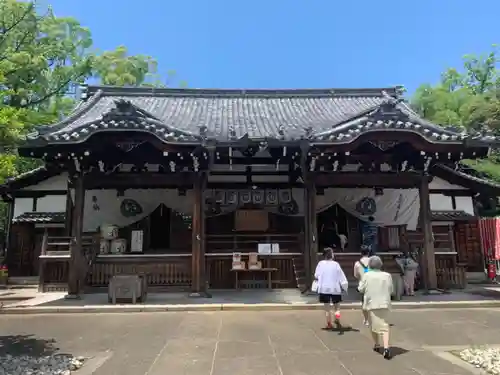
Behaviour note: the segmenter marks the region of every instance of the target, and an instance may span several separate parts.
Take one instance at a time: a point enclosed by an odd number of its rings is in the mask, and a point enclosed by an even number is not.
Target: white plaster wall
[[[36,212],[66,212],[66,195],[48,195],[48,196],[38,198],[37,203]]]
[[[467,189],[461,186],[452,184],[444,180],[437,177],[434,177],[430,184],[429,185],[429,189],[432,190],[437,190],[441,189],[452,190],[450,189],[459,190],[465,190]]]
[[[32,212],[33,206],[33,198],[15,198],[14,205],[14,212],[13,217],[15,218],[21,215],[26,212]]]
[[[450,196],[446,196],[442,194],[430,194],[430,202],[431,210],[434,211],[451,211],[453,210],[452,199]]]
[[[454,210],[452,202],[452,197],[446,196],[442,194],[430,194],[430,203],[432,211],[464,211],[469,214],[474,215],[474,208],[473,201],[472,197],[468,196],[456,196],[455,199],[456,207]]]
[[[68,177],[67,173],[62,173],[61,175],[55,176],[41,182],[35,185],[29,186],[22,190],[38,190],[36,191],[44,190],[67,190],[68,186]]]
[[[474,208],[473,201],[472,197],[455,197],[456,204],[457,210],[462,210],[472,215],[474,215]]]

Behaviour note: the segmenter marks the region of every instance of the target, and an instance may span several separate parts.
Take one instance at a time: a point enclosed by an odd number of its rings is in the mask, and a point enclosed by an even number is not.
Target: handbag
[[[317,293],[318,291],[318,281],[316,280],[315,279],[312,283],[311,287],[311,291]]]

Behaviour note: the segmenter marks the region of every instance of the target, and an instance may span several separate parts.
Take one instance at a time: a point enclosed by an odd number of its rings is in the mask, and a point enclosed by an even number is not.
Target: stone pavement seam
[[[277,355],[275,347],[273,343],[270,335],[268,333],[268,341],[272,351],[272,355],[276,362],[277,368],[279,372],[280,375],[283,375],[283,370],[279,359]]]
[[[165,352],[167,348],[169,343],[171,342],[172,338],[167,333],[166,337],[167,337],[164,344],[147,370],[143,375],[147,375],[151,373],[155,366],[161,358]],[[181,326],[183,320],[181,320],[178,325],[176,331],[178,331],[180,326]]]
[[[328,352],[333,353],[333,351],[328,346],[319,336],[315,330],[309,327],[308,330],[312,332],[314,337],[315,337]],[[349,369],[341,360],[337,355],[337,360],[340,365],[349,375],[353,375],[353,374]]]
[[[211,368],[210,371],[210,375],[213,375],[215,367],[215,365],[216,357],[220,340],[220,336],[222,328],[223,321],[221,316],[219,320],[219,324],[216,337],[216,341],[212,358]]]
[[[82,368],[78,370],[78,375],[91,375],[95,373],[104,363],[112,357],[113,353],[112,351],[108,351],[108,352],[96,354],[97,355],[90,355],[84,356],[88,359],[86,359]]]
[[[453,364],[466,370],[471,372],[472,374],[479,375],[488,375],[490,374],[482,369],[479,369],[468,363],[459,358],[451,353],[447,352],[432,352],[432,354],[436,355],[436,356]]]
[[[164,312],[175,311],[179,312],[190,311],[282,311],[319,310],[323,308],[323,304],[294,304],[282,303],[242,304],[238,303],[230,304],[222,304],[218,303],[214,304],[201,304],[165,305],[94,305],[72,306],[3,306],[0,310],[0,314],[42,314],[65,313],[123,313],[128,312],[132,313],[145,312]],[[392,310],[423,309],[431,309],[496,308],[500,307],[500,300],[487,300],[485,301],[444,301],[422,302],[395,302],[392,306]],[[343,310],[359,310],[361,307],[360,303],[343,303]]]

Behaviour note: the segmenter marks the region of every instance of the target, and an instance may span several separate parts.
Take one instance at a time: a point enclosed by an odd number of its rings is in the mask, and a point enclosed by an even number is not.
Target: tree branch
[[[6,35],[26,19],[27,16],[33,11],[34,7],[34,3],[32,1],[28,6],[25,11],[19,19],[18,19],[12,24],[8,27],[3,30],[2,31],[1,36],[2,34],[2,38],[0,40],[0,48],[4,44],[7,39]]]

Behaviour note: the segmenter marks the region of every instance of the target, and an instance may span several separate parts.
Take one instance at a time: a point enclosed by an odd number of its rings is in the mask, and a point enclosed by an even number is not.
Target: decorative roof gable
[[[272,139],[283,141],[294,141],[307,138],[314,143],[342,144],[351,142],[366,133],[378,131],[400,131],[416,133],[432,143],[468,143],[480,147],[487,147],[498,140],[491,134],[467,134],[460,129],[440,127],[421,118],[399,97],[399,88],[379,89],[309,89],[287,90],[231,90],[88,87],[89,98],[82,102],[68,118],[57,124],[37,128],[37,132],[29,136],[27,147],[51,144],[81,143],[93,134],[105,131],[138,131],[152,133],[165,142],[187,143],[194,142],[199,143],[209,139],[219,142],[230,142],[246,138],[257,140]]]
[[[395,98],[383,91],[384,99],[381,103],[365,112],[353,117],[342,123],[332,126],[330,130],[318,133],[311,134],[310,139],[315,143],[325,142],[329,143],[338,144],[349,143],[363,135],[371,132],[386,131],[402,131],[415,133],[421,136],[431,143],[456,143],[461,144],[471,139],[479,140],[484,143],[495,141],[495,137],[488,134],[468,134],[462,129],[455,127],[442,127],[425,120],[413,111],[403,99],[399,98]]]

